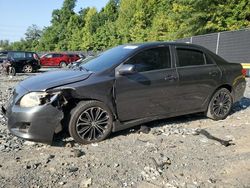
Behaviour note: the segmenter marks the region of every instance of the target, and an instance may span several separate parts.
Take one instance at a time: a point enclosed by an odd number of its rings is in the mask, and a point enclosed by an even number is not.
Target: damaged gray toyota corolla
[[[159,119],[198,112],[205,112],[208,117],[217,120],[226,118],[229,113],[234,102],[238,101],[243,95],[246,83],[244,73],[240,64],[229,63],[213,53],[202,47],[189,44],[160,42],[150,43],[122,45],[111,49],[101,54],[86,60],[78,67],[51,72],[28,78],[17,85],[6,108],[2,108],[8,119],[8,127],[11,133],[25,139],[43,142],[51,143],[55,134],[67,128],[70,134],[76,142],[85,144],[103,140],[112,132],[120,130],[143,123]]]

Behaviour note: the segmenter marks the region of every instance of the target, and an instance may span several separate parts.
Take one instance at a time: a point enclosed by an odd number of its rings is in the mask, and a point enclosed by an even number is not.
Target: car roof
[[[141,48],[145,48],[150,47],[161,45],[176,45],[180,46],[195,47],[203,48],[203,47],[198,45],[189,43],[177,42],[169,41],[171,42],[167,41],[169,42],[163,41],[162,42],[160,41],[158,42],[152,42],[136,43],[130,43],[122,45],[120,46],[137,46]]]
[[[35,53],[37,52],[27,51],[23,51],[11,50],[7,50],[5,51],[0,51],[2,53],[14,52],[18,52],[29,53]]]
[[[67,53],[61,52],[48,52],[45,54],[65,54]]]

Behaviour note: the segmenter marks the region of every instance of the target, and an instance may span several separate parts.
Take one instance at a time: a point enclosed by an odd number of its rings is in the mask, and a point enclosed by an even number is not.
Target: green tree
[[[67,50],[69,45],[67,37],[67,33],[69,33],[72,28],[68,27],[67,28],[68,23],[73,15],[75,15],[74,9],[76,2],[76,0],[65,0],[61,9],[57,9],[53,11],[52,15],[51,26],[47,27],[44,32],[44,37],[41,38],[41,42],[40,47],[45,49],[46,50]]]
[[[31,40],[31,41],[35,40],[39,40],[42,34],[42,30],[40,30],[38,26],[34,24],[31,26],[30,25],[26,31],[25,36],[26,36],[25,39],[27,40]]]
[[[95,29],[95,23],[92,21],[94,20],[97,13],[97,12],[96,8],[90,8],[86,14],[86,15],[84,19],[85,24],[83,28],[82,29],[79,34],[81,34],[81,41],[80,48],[83,50],[92,50],[94,48],[93,43],[93,37],[92,37],[94,33]]]
[[[10,43],[9,40],[0,40],[0,50],[7,50],[11,49]]]
[[[250,27],[250,4],[249,0],[159,0],[111,0],[98,12],[95,8],[87,8],[81,9],[78,13],[74,12],[76,0],[64,0],[62,7],[53,11],[50,26],[46,27],[41,31],[37,26],[33,25],[28,28],[24,39],[16,42],[5,45],[9,48],[21,50],[54,51],[55,50],[61,51],[66,50],[103,50],[119,44],[133,42],[155,41],[172,40],[180,38],[189,37],[195,35],[229,30],[233,30]],[[1,46],[5,46],[2,42]]]
[[[93,41],[94,47],[93,49],[97,51],[104,50],[111,47],[115,46],[120,43],[120,39],[117,33],[116,27],[114,23],[109,21],[108,22],[104,22],[106,23],[101,27],[99,27],[93,37]]]
[[[121,39],[120,43],[127,43],[132,41],[131,37],[130,36],[130,30],[133,26],[133,24],[132,20],[134,15],[136,11],[135,9],[136,5],[136,1],[132,0],[121,0],[119,10],[118,17],[116,21],[116,25],[118,34]]]

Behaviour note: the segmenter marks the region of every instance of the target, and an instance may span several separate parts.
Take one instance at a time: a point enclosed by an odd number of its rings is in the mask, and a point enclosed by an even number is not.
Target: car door
[[[32,65],[33,63],[33,58],[34,60],[33,53],[31,52],[25,52],[25,55],[26,63],[28,63]]]
[[[60,54],[54,53],[53,52],[52,57],[50,60],[50,66],[59,66],[60,60]]]
[[[74,54],[68,54],[68,62],[70,63],[75,61],[75,57]]]
[[[60,53],[56,54],[53,54],[53,66],[60,66],[60,63],[63,62],[67,63],[67,56],[65,54],[61,54]]]
[[[175,51],[176,56],[177,70],[179,77],[178,89],[176,95],[177,101],[176,105],[178,106],[178,112],[185,114],[186,113],[190,113],[203,110],[206,108],[206,104],[209,98],[214,91],[221,78],[221,72],[219,68],[216,63],[214,63],[212,59],[199,48],[183,46],[176,46]]]
[[[51,64],[52,54],[46,54],[41,60],[43,66],[50,66]]]
[[[116,68],[116,82],[115,86],[116,96],[116,103],[118,116],[120,121],[124,121],[155,116],[163,115],[175,112],[175,97],[176,84],[178,80],[176,69],[172,67],[171,59],[172,59],[169,46],[160,46],[162,47],[157,47],[143,50],[127,60],[124,64],[130,64],[135,65],[136,73],[128,75],[119,75],[118,72],[120,66]]]
[[[18,70],[22,70],[23,66],[27,63],[26,60],[25,52],[21,52],[17,51],[16,52],[12,52],[10,53],[12,58],[13,58],[15,66]]]

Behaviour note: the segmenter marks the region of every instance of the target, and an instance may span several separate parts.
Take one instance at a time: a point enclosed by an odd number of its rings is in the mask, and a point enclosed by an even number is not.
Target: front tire
[[[69,124],[69,132],[71,137],[77,142],[83,144],[87,144],[101,141],[108,137],[112,130],[113,118],[112,112],[109,109],[106,105],[98,101],[81,101],[83,102],[79,102],[77,106],[71,111],[71,116]]]
[[[210,101],[206,115],[210,118],[214,120],[221,120],[226,118],[230,112],[233,104],[233,101],[232,96],[229,90],[225,88],[220,88],[222,89],[217,90],[214,94]]]

